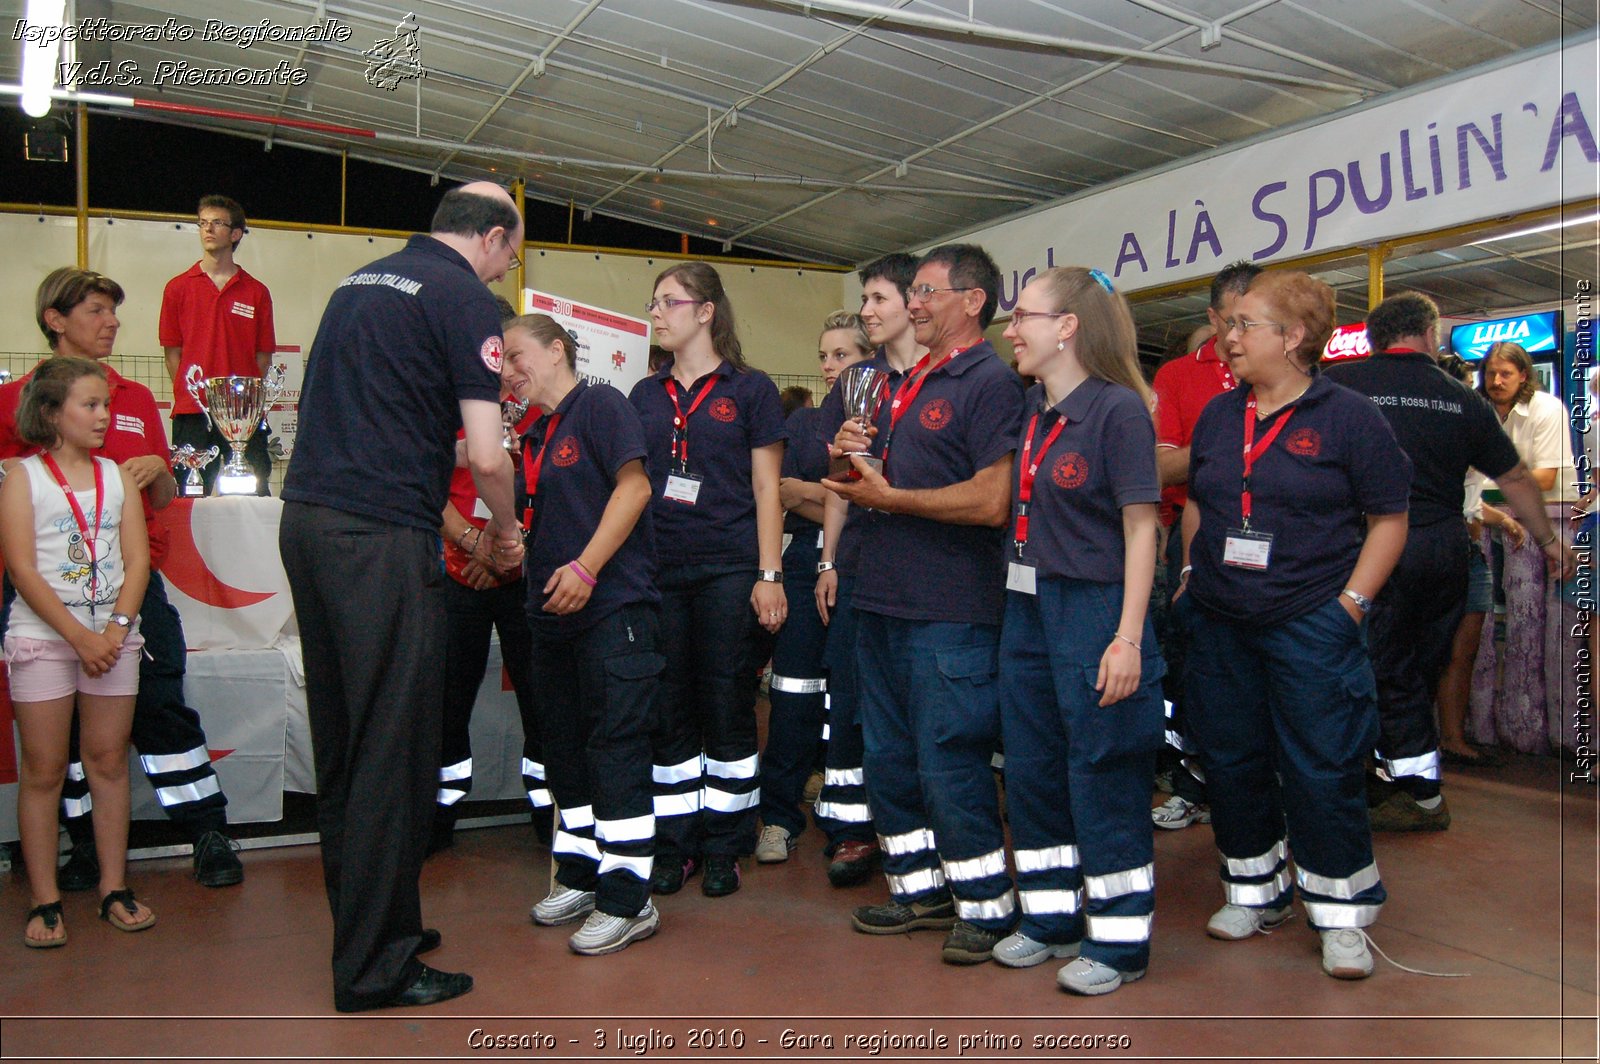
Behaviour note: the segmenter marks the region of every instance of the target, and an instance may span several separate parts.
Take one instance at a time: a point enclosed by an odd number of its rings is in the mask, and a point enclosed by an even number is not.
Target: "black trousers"
[[[773,637],[759,627],[749,601],[756,575],[748,565],[663,565],[657,582],[661,592],[661,649],[667,664],[658,689],[652,745],[658,856],[661,861],[702,854],[739,855],[754,851],[759,790],[755,703],[759,681],[758,672],[770,653]]]
[[[446,638],[442,748],[437,798],[439,815],[453,818],[455,805],[471,793],[473,780],[470,726],[472,711],[484,677],[492,631],[498,634],[504,666],[515,694],[524,731],[523,762],[542,763],[530,681],[531,636],[525,602],[525,580],[519,579],[502,586],[478,591],[449,578],[445,584]]]
[[[172,443],[174,447],[189,444],[200,452],[217,445],[219,451],[218,457],[200,471],[206,495],[210,495],[218,473],[231,454],[230,444],[214,426],[209,426],[203,414],[173,414],[172,419]],[[246,464],[258,479],[257,496],[270,496],[271,459],[269,449],[269,432],[258,425],[244,447]],[[174,472],[178,478],[180,494],[189,475],[187,470],[179,469]]]
[[[596,907],[603,913],[630,918],[641,912],[648,901],[656,828],[652,801],[650,725],[652,706],[664,661],[657,649],[658,619],[656,606],[636,604],[620,608],[581,632],[561,635],[552,624],[533,621],[533,678],[540,729],[548,756],[548,780],[560,811],[560,824],[552,842],[559,882],[573,889],[596,892]]]
[[[140,677],[130,741],[139,753],[142,767],[166,815],[183,829],[192,843],[208,831],[225,829],[227,801],[211,763],[208,744],[197,712],[185,702],[183,686],[186,664],[186,643],[179,613],[169,602],[159,573],[152,572],[140,610],[139,622],[145,645],[140,657]],[[87,781],[78,753],[77,716],[73,718],[68,773],[62,789],[62,817],[73,843],[92,842],[91,803]],[[5,614],[0,619],[0,636],[4,631],[15,590],[7,579],[4,586]]]
[[[437,534],[306,503],[285,505],[280,530],[280,548],[301,631],[309,717],[314,743],[318,817],[325,885],[334,925],[332,961],[335,1006],[343,1011],[376,1006],[410,984],[421,972],[415,953],[422,934],[419,881],[431,823],[441,737],[446,582]]]
[[[1439,736],[1433,705],[1441,674],[1449,661],[1453,640],[1465,610],[1470,542],[1463,520],[1449,519],[1410,529],[1402,556],[1368,616],[1368,635],[1379,700],[1380,737],[1377,752],[1379,763],[1388,775],[1419,800],[1439,794],[1440,769]]]

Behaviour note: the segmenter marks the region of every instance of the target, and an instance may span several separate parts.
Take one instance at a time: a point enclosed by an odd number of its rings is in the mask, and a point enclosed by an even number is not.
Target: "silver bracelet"
[[[1127,643],[1137,651],[1142,652],[1142,648],[1141,644],[1133,640],[1118,632],[1115,637],[1117,639]]]

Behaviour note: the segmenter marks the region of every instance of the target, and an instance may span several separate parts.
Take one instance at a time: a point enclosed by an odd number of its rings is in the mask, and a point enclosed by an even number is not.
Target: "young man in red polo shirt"
[[[230,446],[209,422],[187,389],[191,377],[263,376],[276,348],[271,297],[266,287],[234,262],[234,254],[247,229],[242,206],[227,196],[209,195],[199,200],[197,225],[203,254],[200,260],[165,286],[159,320],[159,336],[173,388],[172,442],[177,447],[188,443],[200,451],[217,445],[221,456],[201,473],[208,494]],[[258,480],[258,495],[267,495],[271,466],[267,432],[258,428],[246,445],[246,461]]]
[[[1167,597],[1170,602],[1182,575],[1181,516],[1186,504],[1190,441],[1201,411],[1212,398],[1234,387],[1234,379],[1220,341],[1228,331],[1234,304],[1262,269],[1241,260],[1226,267],[1213,278],[1207,315],[1215,334],[1190,353],[1164,364],[1156,374],[1153,387],[1157,397],[1157,461],[1162,487],[1161,521],[1168,530],[1167,569]],[[1168,665],[1169,720],[1166,738],[1181,759],[1172,772],[1174,794],[1151,813],[1156,827],[1173,830],[1211,821],[1203,781],[1197,777],[1196,750],[1184,727],[1181,708],[1184,659],[1189,637],[1182,615],[1171,615],[1163,648]]]

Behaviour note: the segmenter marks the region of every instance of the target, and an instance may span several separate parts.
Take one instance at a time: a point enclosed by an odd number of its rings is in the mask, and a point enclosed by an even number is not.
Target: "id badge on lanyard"
[[[1251,476],[1255,461],[1269,449],[1273,442],[1292,417],[1295,409],[1288,410],[1259,443],[1254,442],[1257,404],[1253,394],[1246,403],[1244,433],[1243,477],[1241,491],[1241,505],[1242,523],[1240,527],[1228,530],[1224,541],[1223,564],[1255,571],[1265,571],[1269,566],[1274,535],[1251,528],[1252,507]]]
[[[689,506],[695,505],[703,482],[703,476],[688,473],[688,437],[689,419],[702,404],[717,384],[716,378],[708,381],[685,413],[680,404],[676,382],[669,376],[664,383],[674,411],[671,447],[677,469],[670,471],[662,494],[665,499]]]
[[[702,476],[685,472],[677,472],[668,474],[663,495],[665,499],[691,506],[695,505],[703,482]]]

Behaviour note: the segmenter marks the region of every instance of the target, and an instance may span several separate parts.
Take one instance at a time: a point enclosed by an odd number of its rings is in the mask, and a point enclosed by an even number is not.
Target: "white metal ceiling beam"
[[[715,129],[732,114],[790,80],[850,41],[863,34],[876,20],[871,18],[816,48],[812,53],[768,82],[755,92],[748,94],[738,102],[726,108],[720,117],[710,121],[708,105],[708,121],[705,128],[691,137],[687,137],[656,160],[655,166],[659,166],[687,149],[702,139],[706,139],[708,156]],[[605,193],[588,206],[590,210],[603,204],[646,176],[649,171],[641,170]],[[911,0],[895,0],[901,5]]]
[[[542,77],[545,72],[547,61],[560,45],[569,39],[578,26],[601,4],[602,0],[589,0],[588,4],[556,34],[500,95],[461,141],[469,145],[479,133],[530,77]],[[459,151],[451,151],[436,167],[432,175],[436,181],[447,167],[456,157]]]
[[[1060,36],[1015,30],[939,16],[915,14],[852,0],[761,0],[770,3],[803,11],[808,15],[819,10],[1000,43],[1020,44],[1186,70],[1208,74],[1229,76],[1343,93],[1368,91],[1359,85],[1324,81],[1303,76],[1215,62],[1208,59],[1154,53],[1143,49],[1122,47]]]

